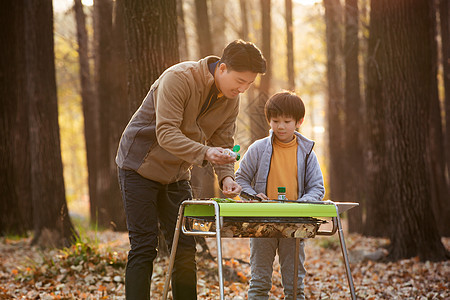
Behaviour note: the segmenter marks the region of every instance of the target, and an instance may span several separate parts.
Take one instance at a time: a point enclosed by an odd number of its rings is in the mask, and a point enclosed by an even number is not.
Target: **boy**
[[[277,199],[278,187],[286,187],[286,198],[290,200],[307,201],[320,201],[324,195],[323,178],[317,158],[313,150],[314,142],[306,138],[295,130],[304,122],[305,108],[301,98],[290,92],[281,92],[272,96],[265,105],[266,118],[271,128],[269,137],[261,139],[251,145],[241,161],[240,166],[236,174],[236,182],[242,187],[244,192],[255,194],[263,199]],[[299,274],[297,283],[298,293],[295,298],[293,296],[295,239],[279,238],[252,238],[250,242],[251,248],[251,278],[248,299],[253,300],[268,299],[268,294],[272,286],[273,260],[278,249],[285,299],[300,299],[304,299],[303,280],[306,272],[303,265],[304,261],[304,241],[300,242],[299,265]]]

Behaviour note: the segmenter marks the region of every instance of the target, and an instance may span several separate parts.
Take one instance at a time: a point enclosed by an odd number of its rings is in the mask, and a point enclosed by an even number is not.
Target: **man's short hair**
[[[221,58],[219,63],[225,63],[228,69],[240,72],[251,71],[249,72],[264,74],[266,70],[266,61],[261,52],[254,44],[250,42],[246,42],[242,40],[235,40],[229,44],[224,50]]]
[[[304,118],[305,114],[305,107],[303,102],[299,96],[292,92],[287,91],[283,91],[275,94],[266,102],[265,107],[265,114],[267,121],[269,124],[272,118],[281,117],[291,117],[297,122]]]

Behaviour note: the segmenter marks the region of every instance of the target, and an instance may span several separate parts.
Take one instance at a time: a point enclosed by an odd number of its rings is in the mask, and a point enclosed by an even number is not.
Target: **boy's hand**
[[[224,153],[223,152],[224,149],[220,147],[212,147],[207,150],[207,151],[205,155],[205,160],[207,160],[214,164],[220,165],[225,164],[233,163],[236,161],[235,158],[228,155]]]
[[[222,181],[222,191],[225,196],[231,198],[236,196],[241,192],[242,188],[239,184],[238,184],[230,177],[225,177]]]

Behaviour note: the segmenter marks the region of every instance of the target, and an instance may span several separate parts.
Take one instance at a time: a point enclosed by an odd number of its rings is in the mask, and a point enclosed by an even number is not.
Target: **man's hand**
[[[220,147],[212,147],[207,150],[207,151],[205,155],[205,159],[211,162],[211,163],[219,165],[233,163],[236,161],[235,158],[228,155],[224,153],[223,152],[224,149]]]
[[[242,188],[239,184],[238,184],[230,177],[225,177],[222,181],[222,191],[225,196],[231,198],[237,196],[241,192]]]
[[[270,200],[264,193],[260,193],[256,195],[258,197],[262,199],[263,200]]]

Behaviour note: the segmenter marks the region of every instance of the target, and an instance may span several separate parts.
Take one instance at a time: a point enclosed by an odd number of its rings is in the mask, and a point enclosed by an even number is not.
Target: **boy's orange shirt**
[[[267,181],[267,196],[271,199],[277,199],[278,195],[277,187],[286,187],[286,197],[290,200],[298,200],[298,187],[297,154],[297,139],[294,137],[291,142],[283,143],[274,136],[273,146],[273,150],[269,173]]]

